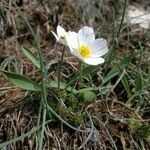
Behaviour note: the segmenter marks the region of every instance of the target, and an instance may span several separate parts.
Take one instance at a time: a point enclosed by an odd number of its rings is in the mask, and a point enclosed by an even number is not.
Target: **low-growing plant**
[[[50,116],[50,120],[55,120],[56,118],[67,126],[76,131],[85,132],[89,133],[89,139],[92,134],[94,126],[92,119],[90,115],[87,111],[82,108],[83,110],[79,112],[76,112],[78,105],[79,106],[77,97],[74,94],[79,92],[74,87],[74,83],[98,69],[101,66],[96,66],[105,62],[104,58],[101,57],[108,52],[107,40],[101,38],[95,39],[94,31],[91,27],[83,26],[78,32],[78,33],[70,31],[66,32],[59,24],[57,27],[57,34],[52,31],[52,33],[55,37],[58,42],[67,46],[70,50],[71,54],[79,58],[79,67],[77,73],[72,78],[69,83],[64,83],[60,82],[61,68],[65,51],[65,49],[62,50],[62,54],[59,62],[58,63],[58,81],[53,81],[55,80],[48,79],[46,66],[43,61],[41,45],[40,33],[40,29],[38,27],[34,30],[28,22],[18,7],[14,1],[14,4],[22,17],[25,23],[28,27],[33,37],[36,49],[37,49],[38,55],[34,53],[28,48],[22,46],[22,50],[24,54],[37,68],[41,75],[41,81],[38,83],[21,74],[11,72],[1,69],[2,75],[8,80],[16,86],[28,91],[39,92],[41,95],[40,108],[38,120],[38,128],[42,121],[41,129],[41,133],[38,139],[37,144],[38,149],[42,149],[43,145],[43,140],[45,124],[48,122],[46,116]],[[94,93],[87,90],[85,94],[83,92],[82,103],[94,102],[96,97]],[[89,128],[83,130],[75,127],[83,122],[83,114],[89,118],[91,129]],[[52,100],[48,100],[48,90],[51,90],[50,94],[53,98],[52,106],[51,103]],[[10,140],[6,143],[0,145],[0,148],[4,147],[4,145],[9,144]],[[18,138],[16,138],[10,142],[14,142],[18,140]],[[67,91],[70,91],[70,95],[67,94]],[[56,92],[52,92],[54,88]],[[89,66],[85,66],[84,63],[88,65]],[[24,135],[20,136],[24,138]]]

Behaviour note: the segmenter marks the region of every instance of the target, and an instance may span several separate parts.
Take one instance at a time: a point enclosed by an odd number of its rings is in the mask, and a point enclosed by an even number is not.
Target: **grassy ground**
[[[37,55],[37,50],[31,33],[20,12],[21,11],[23,15],[35,30],[38,26],[40,30],[42,55],[48,71],[48,79],[58,81],[58,70],[62,49],[66,49],[65,47],[56,43],[54,38],[50,31],[55,29],[58,23],[67,29],[78,31],[84,25],[93,27],[97,37],[102,37],[107,39],[110,51],[106,57],[106,62],[102,65],[95,68],[91,68],[81,80],[77,80],[76,84],[71,84],[78,92],[71,92],[66,90],[49,87],[47,90],[47,103],[60,118],[48,111],[47,110],[46,121],[43,128],[42,127],[42,114],[44,117],[44,111],[40,106],[41,98],[40,94],[36,92],[29,92],[21,89],[11,84],[0,75],[0,149],[6,150],[7,149],[17,150],[24,149],[40,149],[41,144],[43,150],[46,149],[70,150],[75,149],[118,150],[135,150],[146,150],[150,149],[150,119],[149,115],[150,107],[150,37],[150,33],[149,29],[143,29],[136,25],[131,25],[127,23],[123,23],[124,13],[130,4],[148,6],[144,1],[136,2],[130,1],[126,3],[118,0],[112,1],[108,0],[104,1],[100,1],[96,0],[91,2],[78,0],[78,2],[68,1],[50,1],[36,0],[30,1],[17,0],[17,8],[11,0],[1,0],[0,5],[0,68],[17,73],[25,75],[39,83],[42,78],[37,68],[26,58],[21,50],[21,45],[29,48]],[[73,56],[66,50],[61,68],[61,82],[68,83],[78,70],[78,59]],[[89,102],[85,94],[81,89],[92,93],[92,97]],[[71,125],[76,129],[73,129],[67,124],[63,122],[65,121]],[[42,130],[44,128],[44,134],[41,139],[41,135]],[[90,132],[83,132],[86,130],[90,130]]]

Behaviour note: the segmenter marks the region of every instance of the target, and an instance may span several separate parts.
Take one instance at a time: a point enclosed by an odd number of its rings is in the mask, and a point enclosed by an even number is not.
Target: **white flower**
[[[108,48],[106,40],[102,38],[95,39],[94,32],[92,28],[86,26],[82,28],[81,28],[78,33],[69,31],[66,38],[68,45],[70,49],[71,53],[86,63],[90,65],[97,65],[103,63],[104,63],[104,59],[100,56],[102,56],[108,52]]]
[[[58,42],[62,44],[67,45],[66,39],[67,33],[64,28],[62,28],[59,24],[57,27],[57,34],[52,31],[51,30],[52,33],[55,37],[57,41]]]

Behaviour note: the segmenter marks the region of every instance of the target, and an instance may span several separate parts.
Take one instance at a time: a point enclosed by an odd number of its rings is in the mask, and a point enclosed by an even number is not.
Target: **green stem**
[[[90,123],[91,127],[88,137],[86,139],[79,148],[79,149],[83,148],[90,139],[92,137],[94,130],[94,124],[91,116],[87,111],[86,109],[85,112],[88,116],[91,124]]]
[[[80,75],[79,76],[79,79],[82,79],[82,61],[79,61],[78,68],[78,70],[76,74]],[[79,80],[75,81],[74,82],[74,87],[73,85],[71,91],[72,93],[73,89],[75,89],[76,85],[78,81]]]
[[[42,150],[43,141],[44,133],[45,126],[46,118],[46,109],[44,107],[43,117],[42,128],[40,140],[39,143],[40,141],[39,150]]]
[[[82,61],[79,61],[79,67],[78,67],[80,75],[80,78],[82,78],[82,63],[83,65]]]
[[[122,27],[125,15],[127,4],[127,0],[124,0],[124,7],[122,16],[120,25],[118,30],[117,37],[119,39],[120,32]]]
[[[41,116],[42,106],[42,102],[40,100],[40,105],[38,117],[37,126],[41,125],[40,124]],[[38,150],[38,146],[39,138],[36,138],[36,150]],[[37,134],[37,137],[39,137],[39,131]]]
[[[46,78],[47,76],[45,67],[44,67],[42,55],[40,45],[40,40],[39,29],[38,27],[37,33],[36,40],[35,38],[36,45],[39,55],[40,63],[40,67],[42,79],[41,84],[41,90],[42,88],[41,94],[43,106],[44,106],[45,102],[47,102],[47,90],[46,85],[45,81],[46,83]],[[46,117],[46,109],[43,107],[44,108],[43,117],[42,129],[41,134],[40,141],[39,150],[42,150],[43,140],[44,132]]]
[[[64,55],[65,51],[65,49],[63,48],[61,57],[58,67],[58,89],[60,89],[60,83],[61,71],[63,60]]]

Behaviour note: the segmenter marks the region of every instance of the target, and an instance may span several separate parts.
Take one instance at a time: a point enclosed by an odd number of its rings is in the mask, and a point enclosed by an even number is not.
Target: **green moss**
[[[69,123],[73,125],[73,126],[77,126],[81,124],[83,122],[83,118],[81,114],[79,113],[81,110],[81,106],[82,106],[79,101],[77,97],[75,95],[71,94],[69,94],[64,90],[53,89],[49,94],[48,96],[49,100],[48,104],[53,108],[55,112],[59,115],[65,120]],[[59,102],[60,98],[63,101],[66,106],[67,107],[62,106]]]
[[[137,131],[137,133],[139,136],[150,140],[150,125],[149,124],[145,124],[141,126]]]
[[[73,109],[74,110],[78,108],[78,103],[79,103],[78,99],[75,95],[71,94],[67,96],[66,103],[67,107],[69,107]]]
[[[59,107],[61,107],[60,101],[58,100],[62,99],[60,100],[64,102],[66,98],[67,94],[64,90],[52,89],[51,90],[48,94],[48,101],[47,101],[50,107],[52,107],[54,110],[58,108]]]
[[[139,122],[141,121],[133,118],[129,120],[128,121],[128,128],[130,133],[138,136],[142,138],[150,139],[150,125],[145,123]]]
[[[66,108],[66,109],[59,107],[58,110],[60,112],[58,112],[61,117],[69,123],[75,126],[76,126],[80,125],[83,121],[83,118],[80,114],[74,113],[72,109],[70,108]]]
[[[136,133],[139,128],[140,128],[142,124],[139,120],[132,118],[128,120],[128,126],[129,132],[133,134],[134,133]]]
[[[79,114],[75,115],[71,120],[71,123],[75,125],[76,126],[81,124],[82,122],[83,124],[83,117]]]
[[[54,92],[57,97],[63,99],[64,102],[67,96],[67,92],[65,90],[55,89],[55,91]]]

